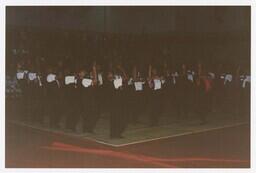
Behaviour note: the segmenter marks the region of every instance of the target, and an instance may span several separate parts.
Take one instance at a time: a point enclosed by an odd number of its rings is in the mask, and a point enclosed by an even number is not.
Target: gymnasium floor
[[[235,123],[221,127],[199,130],[193,133],[184,133],[180,135],[173,135],[157,138],[153,138],[150,140],[137,140],[139,142],[133,142],[125,140],[114,142],[109,141],[101,142],[105,139],[83,137],[66,133],[62,133],[52,130],[47,130],[24,124],[7,121],[6,126],[6,167],[9,168],[250,168],[250,127],[248,122]]]

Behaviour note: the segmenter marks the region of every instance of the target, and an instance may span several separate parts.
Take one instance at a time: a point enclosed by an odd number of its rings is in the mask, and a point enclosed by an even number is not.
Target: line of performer
[[[103,112],[110,114],[110,138],[122,138],[122,135],[129,123],[138,123],[141,115],[148,114],[148,126],[157,126],[167,105],[172,105],[169,111],[170,116],[176,116],[178,121],[186,121],[189,114],[193,112],[200,121],[200,125],[207,123],[207,117],[211,111],[220,110],[225,113],[228,112],[235,115],[248,114],[250,103],[250,73],[237,68],[235,72],[220,70],[211,71],[199,63],[193,68],[188,68],[187,64],[182,64],[180,68],[173,69],[166,63],[160,66],[149,64],[143,66],[139,64],[134,64],[130,68],[126,68],[120,63],[111,63],[103,70],[100,64],[94,61],[91,65],[81,65],[75,68],[68,67],[69,64],[64,64],[61,60],[57,63],[43,67],[41,66],[27,65],[24,63],[18,63],[16,77],[19,86],[22,92],[19,104],[20,119],[26,121],[42,123],[48,115],[51,128],[59,128],[59,123],[62,118],[66,116],[66,123],[65,128],[75,131],[77,123],[82,119],[83,133],[93,133],[96,125]]]

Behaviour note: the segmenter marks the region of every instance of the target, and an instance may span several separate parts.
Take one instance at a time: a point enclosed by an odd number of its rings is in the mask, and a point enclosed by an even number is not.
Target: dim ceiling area
[[[117,6],[18,6],[8,6],[6,9],[6,26],[12,28],[35,28],[55,30],[57,29],[88,31],[110,33],[132,33],[136,34],[145,33],[228,33],[250,33],[250,6],[156,6],[152,7],[136,6],[125,6],[121,7]]]

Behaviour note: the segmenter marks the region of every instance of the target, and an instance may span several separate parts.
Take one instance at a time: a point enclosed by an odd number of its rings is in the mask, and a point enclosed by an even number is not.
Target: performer
[[[90,73],[86,73],[86,71],[84,75],[83,74],[84,78],[82,79],[83,89],[83,100],[84,104],[88,103],[86,104],[88,105],[84,105],[85,110],[84,111],[85,115],[84,122],[84,132],[94,133],[93,132],[95,127],[98,121],[100,115],[97,109],[98,108],[97,99],[97,90],[98,80],[96,62],[94,62],[92,66],[92,70]]]
[[[63,72],[63,68],[62,67],[57,69],[59,70],[56,73],[56,79],[58,83],[58,88],[56,90],[56,99],[57,97],[56,104],[56,113],[52,118],[52,126],[55,128],[60,128],[60,122],[64,117],[66,108],[65,110],[65,89],[64,84],[65,86],[65,80]]]
[[[42,98],[38,98],[38,89],[40,86],[40,84],[38,78],[38,74],[35,72],[37,71],[34,66],[35,65],[31,65],[31,66],[28,73],[28,91],[29,89],[28,96],[28,120],[31,122],[36,122],[37,117],[36,117],[38,113],[38,100]]]
[[[174,108],[171,106],[175,105],[173,104],[174,100],[173,99],[174,85],[172,75],[169,67],[166,61],[165,63],[164,61],[162,73],[163,89],[163,99],[162,97],[163,103],[163,109],[168,108],[168,112],[172,113],[174,112],[170,110]]]
[[[96,116],[100,117],[100,116],[103,112],[104,108],[104,104],[106,99],[104,95],[104,73],[103,73],[101,65],[98,63],[96,63],[96,71],[97,81],[97,85],[94,87],[96,91],[95,90],[96,96],[96,110],[98,115]]]
[[[225,68],[225,74],[222,74],[221,79],[222,77],[223,87],[223,91],[222,89],[223,95],[223,114],[224,112],[227,117],[232,111],[230,110],[233,110],[232,103],[234,98],[233,97],[233,91],[232,93],[233,88],[234,76],[232,73],[233,70],[232,70],[230,65],[226,65]]]
[[[122,116],[127,117],[127,121],[130,123],[132,120],[133,111],[134,105],[134,100],[135,102],[134,95],[134,91],[133,82],[134,82],[133,80],[132,73],[130,68],[126,68],[127,72],[126,70],[127,79],[127,83],[124,83],[123,95],[124,103],[124,109],[123,111],[125,115]]]
[[[154,126],[158,125],[159,121],[160,116],[161,118],[162,112],[162,108],[163,110],[162,103],[162,80],[160,76],[159,76],[156,68],[151,65],[149,65],[149,70],[148,83],[149,87],[151,90],[151,102],[150,106],[151,110],[150,113],[150,126]]]
[[[250,91],[251,87],[250,85],[251,79],[250,72],[249,68],[244,68],[243,71],[241,78],[241,93],[240,102],[241,114],[246,120],[250,121]]]
[[[194,106],[195,88],[194,82],[195,72],[193,70],[192,66],[190,66],[187,70],[186,74],[187,80],[186,78],[187,83],[186,98],[186,115],[185,119],[189,117],[195,110],[194,111],[195,104]],[[203,64],[199,63],[197,64],[197,65],[200,70],[202,65]]]
[[[55,128],[54,120],[56,115],[58,114],[56,107],[57,109],[58,101],[59,101],[58,94],[57,95],[59,86],[60,87],[58,79],[57,80],[56,70],[53,69],[52,66],[49,66],[47,71],[47,75],[46,79],[47,83],[46,89],[47,95],[47,103],[46,107],[47,111],[47,115],[49,116],[49,125],[51,128]]]
[[[17,63],[17,69],[16,76],[18,83],[19,86],[21,90],[21,96],[18,102],[19,104],[20,115],[19,119],[23,121],[25,121],[26,120],[28,104],[28,74],[28,70],[26,70],[25,66],[24,61],[20,61],[22,62]]]
[[[241,96],[241,88],[242,90],[241,83],[240,64],[236,69],[235,76],[234,74],[234,79],[232,83],[232,96],[231,94],[232,98],[231,107],[233,108],[230,113],[232,113],[235,120],[236,119],[237,119],[239,115],[241,110],[240,106]]]
[[[44,122],[45,117],[46,113],[45,111],[46,99],[46,78],[45,73],[43,67],[42,68],[40,64],[38,67],[38,69],[39,69],[37,73],[37,91],[36,93],[37,107],[36,120],[38,123],[43,124]]]
[[[81,68],[77,76],[76,90],[75,88],[74,92],[76,93],[72,93],[75,95],[76,99],[76,109],[75,113],[77,117],[77,119],[79,118],[78,115],[82,115],[83,121],[83,130],[84,132],[88,132],[88,125],[89,117],[92,116],[91,107],[90,103],[91,103],[92,94],[90,89],[92,85],[92,81],[89,74],[88,73],[85,69],[86,68]]]
[[[175,121],[179,121],[181,120],[180,111],[180,104],[179,100],[180,98],[179,94],[180,89],[178,84],[177,86],[177,82],[179,82],[179,76],[178,69],[174,67],[176,67],[175,65],[172,69],[172,70],[169,77],[167,77],[167,82],[169,82],[168,90],[169,92],[170,101],[172,105],[171,108],[173,108],[175,116]]]
[[[198,114],[200,120],[200,124],[202,125],[206,123],[206,116],[209,114],[210,110],[211,101],[212,83],[211,79],[212,80],[210,76],[206,74],[202,67],[201,63],[200,65],[198,65],[197,73],[195,77],[195,95],[194,100],[196,104],[195,105],[196,109],[196,113]]]
[[[66,112],[67,116],[66,121],[66,128],[71,131],[76,132],[76,126],[78,121],[79,115],[77,115],[78,104],[77,103],[77,89],[76,91],[77,83],[77,78],[75,73],[73,69],[73,73],[70,69],[66,69],[65,78],[64,77],[65,83],[65,88]]]
[[[111,107],[110,126],[110,137],[113,138],[122,138],[122,133],[124,132],[127,122],[127,117],[123,116],[125,115],[124,109],[125,111],[124,93],[125,95],[124,90],[125,86],[124,86],[127,81],[127,76],[123,68],[120,64],[117,64],[115,68],[113,73],[111,72],[109,72],[108,76],[108,80],[112,81],[113,94],[112,96],[113,100],[112,109]]]
[[[133,99],[133,103],[132,122],[134,123],[138,123],[139,118],[143,112],[143,108],[141,104],[143,102],[144,98],[144,90],[145,80],[142,75],[142,70],[136,66],[134,66],[133,71],[133,84],[132,82],[133,89],[133,93],[134,93],[132,97],[135,99]]]
[[[188,111],[189,103],[187,99],[187,98],[189,94],[189,83],[187,75],[187,69],[186,64],[182,64],[182,67],[177,78],[175,78],[176,92],[177,96],[174,98],[176,98],[178,114],[179,118],[179,121],[187,120],[186,119],[188,115]]]
[[[224,99],[223,93],[224,95],[224,80],[223,82],[224,76],[224,71],[223,66],[222,64],[218,64],[216,68],[214,81],[213,94],[213,108],[214,112],[223,112]]]

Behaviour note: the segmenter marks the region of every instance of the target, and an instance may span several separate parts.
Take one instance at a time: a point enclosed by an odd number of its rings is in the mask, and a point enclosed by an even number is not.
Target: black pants
[[[59,100],[58,95],[58,91],[57,87],[53,87],[55,88],[50,88],[47,92],[47,115],[49,116],[49,120],[50,126],[51,127],[53,128],[57,126],[56,122],[56,118],[58,115],[58,104]]]
[[[28,119],[29,102],[28,97],[29,99],[28,93],[24,92],[23,91],[21,98],[19,100],[20,116],[19,120],[20,119],[22,121],[27,121]]]
[[[162,90],[156,90],[151,92],[151,103],[150,107],[151,105],[150,120],[150,125],[153,126],[158,125],[160,117],[162,116],[162,111],[163,107],[162,102]]]
[[[146,104],[143,101],[143,93],[144,95],[143,91],[134,91],[133,96],[134,100],[133,98],[133,108],[131,109],[132,111],[132,122],[134,123],[138,122],[140,116],[142,116],[144,104]]]
[[[37,101],[38,101],[37,97],[36,86],[35,87],[34,83],[29,83],[27,86],[27,91],[25,96],[26,98],[26,110],[25,117],[26,117],[25,119],[30,122],[34,122],[35,120],[35,119],[37,112]]]
[[[51,126],[57,128],[59,127],[59,124],[61,119],[65,114],[65,106],[66,106],[64,101],[65,97],[64,96],[64,90],[63,88],[59,88],[56,90],[56,94],[55,97],[56,95],[54,106],[55,104],[55,108],[54,115],[52,115],[51,120]]]
[[[84,131],[87,132],[93,132],[98,121],[100,115],[98,102],[97,98],[98,96],[97,89],[95,88],[91,88],[89,89],[85,89],[88,91],[84,92],[83,99],[84,108],[83,112],[84,120]]]
[[[45,88],[37,86],[36,90],[36,94],[35,97],[36,97],[34,101],[35,103],[35,111],[34,116],[36,117],[34,117],[36,122],[43,123],[46,112],[45,111],[45,104],[47,104],[46,101]]]
[[[117,137],[121,137],[121,136],[124,131],[126,127],[127,121],[127,117],[125,116],[124,107],[125,109],[124,100],[124,92],[122,91],[116,90],[118,91],[114,91],[113,96],[113,103],[111,107],[110,125],[110,136],[114,138]]]
[[[133,122],[134,116],[135,116],[134,113],[134,108],[136,100],[135,96],[135,92],[132,87],[130,87],[130,86],[126,88],[124,98],[124,105],[125,105],[124,109],[125,115],[123,115],[127,117],[127,121],[129,122]]]
[[[104,107],[104,105],[103,107],[105,101],[104,92],[104,88],[101,86],[99,86],[93,89],[95,90],[93,95],[95,95],[96,112],[98,115],[96,116],[101,117],[99,116],[103,113]]]
[[[80,111],[79,104],[79,99],[77,99],[78,94],[82,94],[78,92],[77,91],[74,87],[70,86],[71,87],[67,86],[69,87],[65,88],[65,102],[66,108],[65,106],[66,118],[66,128],[71,130],[74,131],[76,130],[76,126],[79,119],[79,109]]]
[[[28,90],[28,86],[25,80],[21,80],[23,81],[19,81],[19,85],[21,90],[21,95],[18,101],[18,105],[19,105],[18,107],[19,111],[18,111],[20,115],[19,115],[18,119],[22,121],[28,120],[27,119],[27,117],[29,105],[28,98],[29,98],[28,93],[29,95]]]
[[[242,91],[241,90],[241,95],[240,97],[241,99],[239,107],[240,111],[240,113],[245,119],[249,121],[250,119],[250,107],[251,109],[250,99],[251,95],[250,94],[250,86],[248,86],[246,87],[241,89]]]
[[[198,91],[197,90],[195,99],[196,107],[196,112],[200,121],[202,122],[200,123],[205,123],[207,119],[207,115],[209,114],[211,106],[211,93],[207,93],[204,91]]]
[[[189,96],[187,91],[184,89],[176,88],[174,95],[175,101],[174,101],[176,106],[176,110],[178,118],[178,120],[182,120],[180,121],[186,120],[187,117],[189,112],[189,100],[191,100],[187,97]]]

